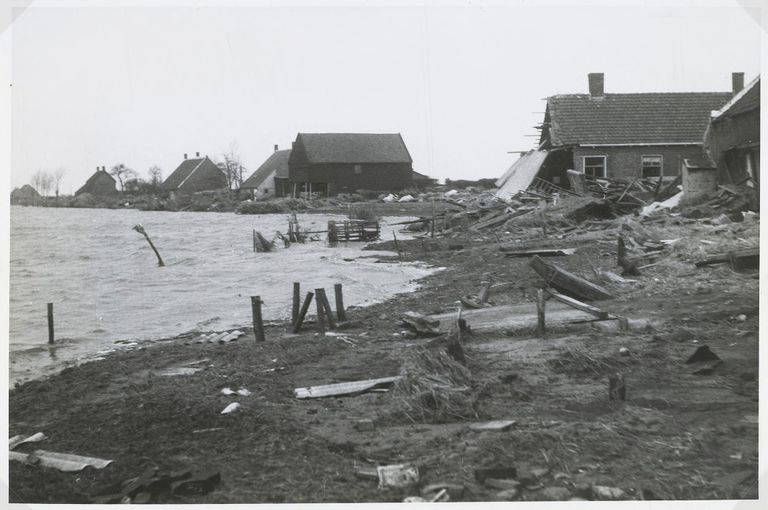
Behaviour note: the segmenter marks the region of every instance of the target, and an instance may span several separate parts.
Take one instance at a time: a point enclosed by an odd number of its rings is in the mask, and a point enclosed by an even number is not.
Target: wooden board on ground
[[[516,420],[495,420],[486,422],[474,423],[469,425],[470,430],[479,431],[504,431],[509,430],[512,426],[516,424]]]
[[[299,399],[316,398],[357,394],[390,385],[402,377],[400,376],[389,377],[324,385],[298,388],[294,390],[295,397]]]
[[[574,308],[591,314],[600,319],[608,319],[608,313],[601,309],[587,304],[565,295],[561,294],[550,289],[546,289],[548,294],[555,299],[565,304]]]
[[[548,284],[562,292],[587,301],[594,301],[605,300],[614,298],[606,289],[585,279],[568,272],[554,264],[546,262],[538,256],[534,256],[530,263],[533,268]]]
[[[577,252],[575,248],[555,249],[542,249],[518,250],[513,247],[502,246],[498,249],[504,253],[506,257],[531,257],[536,255],[541,256],[567,256],[572,255]]]
[[[515,305],[494,306],[487,308],[464,310],[462,316],[473,331],[478,332],[502,331],[509,332],[522,332],[536,329],[538,317],[536,303],[532,302]],[[549,302],[546,307],[546,320],[547,328],[553,328],[562,327],[575,322],[592,321],[596,319],[592,315],[558,302]],[[441,314],[428,316],[429,319],[440,321],[437,329],[444,333],[449,332],[456,322],[456,311]]]

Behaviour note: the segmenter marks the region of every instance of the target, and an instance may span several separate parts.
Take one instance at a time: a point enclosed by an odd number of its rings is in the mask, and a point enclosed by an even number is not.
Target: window
[[[265,188],[264,191],[265,194],[268,194],[269,192],[269,188]]]
[[[663,177],[663,160],[662,156],[654,155],[652,156],[641,156],[641,167],[642,171],[640,175],[644,178],[657,177]]]
[[[586,176],[598,178],[606,178],[606,156],[583,156],[583,162],[584,172]]]
[[[354,173],[357,174],[361,174],[362,172],[362,165],[360,164],[355,164],[354,167]]]

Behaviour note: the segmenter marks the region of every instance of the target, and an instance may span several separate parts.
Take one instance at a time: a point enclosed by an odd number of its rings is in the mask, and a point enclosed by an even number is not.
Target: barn
[[[222,170],[212,161],[206,156],[200,158],[198,152],[195,158],[191,158],[187,159],[187,154],[184,154],[184,160],[169,176],[163,183],[161,187],[164,191],[174,192],[191,193],[209,190],[215,190],[227,187],[227,181],[226,176]]]
[[[112,195],[117,194],[116,183],[115,179],[107,172],[105,167],[97,168],[96,172],[88,179],[84,185],[75,192],[75,196],[87,193],[93,195]]]
[[[292,195],[306,192],[330,195],[358,190],[396,191],[411,186],[413,177],[412,160],[401,134],[339,133],[299,133],[295,140],[288,160],[289,172],[289,180]]]

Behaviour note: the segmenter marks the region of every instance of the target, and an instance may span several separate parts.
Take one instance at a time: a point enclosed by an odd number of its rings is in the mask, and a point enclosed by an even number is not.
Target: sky
[[[729,91],[732,71],[745,72],[747,83],[760,72],[761,14],[745,7],[751,0],[679,1],[674,6],[640,1],[596,3],[432,1],[418,6],[384,1],[373,5],[354,2],[278,6],[243,2],[226,6],[178,1],[173,5],[148,2],[95,7],[88,4],[34,2],[16,12],[11,28],[11,187],[29,183],[35,171],[65,169],[61,193],[74,193],[98,167],[123,163],[145,177],[150,166],[159,165],[167,178],[186,154],[200,153],[216,160],[235,142],[247,172],[255,170],[271,153],[275,144],[288,149],[298,132],[368,132],[401,133],[414,161],[414,169],[436,178],[467,179],[499,177],[518,156],[509,152],[533,149],[548,95],[587,92],[587,73],[604,72],[606,92]]]

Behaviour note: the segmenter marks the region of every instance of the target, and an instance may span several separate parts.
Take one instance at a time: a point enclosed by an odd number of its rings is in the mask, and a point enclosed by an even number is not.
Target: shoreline
[[[411,338],[397,320],[407,311],[429,314],[455,311],[458,298],[477,291],[483,279],[500,283],[490,298],[497,305],[530,303],[540,280],[526,259],[505,258],[492,236],[469,232],[459,237],[399,241],[402,258],[447,268],[422,280],[420,289],[368,307],[348,310],[349,326],[322,338],[311,324],[294,336],[285,323],[268,325],[264,344],[256,343],[250,328],[237,343],[187,345],[181,340],[116,354],[10,390],[10,435],[43,432],[51,439],[32,447],[114,460],[108,468],[75,475],[13,462],[9,474],[13,502],[87,502],[89,495],[155,466],[163,470],[205,467],[220,471],[221,483],[208,495],[162,495],[157,503],[398,502],[420,493],[419,487],[378,489],[375,481],[358,477],[361,467],[411,462],[420,467],[420,486],[444,482],[463,487],[452,501],[594,499],[594,486],[619,488],[623,499],[708,499],[749,497],[749,477],[725,483],[723,476],[757,469],[757,431],[743,417],[757,414],[757,279],[718,267],[688,274],[675,259],[650,269],[638,284],[611,286],[618,298],[601,304],[606,310],[655,327],[617,331],[594,327],[550,331],[543,339],[534,333],[478,330],[464,338],[467,366],[480,396],[465,417],[422,421],[402,417],[403,397],[392,392],[303,401],[294,397],[294,388],[396,376],[424,349],[441,349],[443,339]],[[578,249],[574,256],[556,258],[557,264],[587,276],[590,260],[609,268],[600,239],[613,239],[612,230],[572,237],[565,243]],[[678,331],[681,325],[725,360],[714,376],[693,376],[685,362],[697,343],[652,339]],[[517,478],[534,471],[539,474],[512,493],[477,480],[478,469],[517,467]],[[627,403],[610,403],[604,396],[609,371],[623,371],[628,384]],[[516,423],[506,432],[477,432],[467,428],[471,422],[510,419]],[[163,376],[160,372],[179,367],[203,368],[187,375]],[[520,243],[540,247],[564,245],[556,238]],[[221,388],[249,389],[248,397],[221,395]],[[220,414],[232,401],[241,404],[236,413]],[[373,244],[372,249],[394,249],[392,240]],[[694,483],[684,473],[698,471],[701,480]],[[573,355],[595,362],[581,368]],[[361,419],[370,419],[372,429],[357,428]],[[731,345],[735,327],[741,332],[736,345]],[[620,346],[630,349],[629,357],[618,353]],[[689,444],[708,444],[706,450]]]

